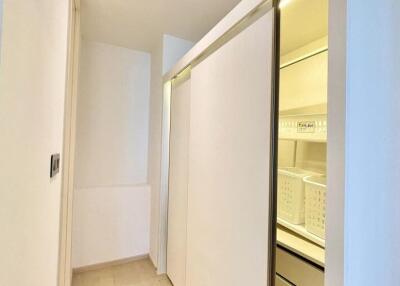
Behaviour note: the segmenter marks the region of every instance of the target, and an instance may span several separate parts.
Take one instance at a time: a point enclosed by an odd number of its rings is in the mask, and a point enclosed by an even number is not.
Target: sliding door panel
[[[270,136],[273,30],[273,11],[260,18],[192,69],[191,80],[191,104],[189,166],[187,262],[187,286],[262,286],[267,285],[268,260],[269,194],[270,159]]]
[[[169,190],[168,223],[168,235],[167,258],[167,273],[174,286],[186,286],[186,243],[187,221],[187,202],[188,180],[188,151],[190,112],[190,79],[185,79],[184,81],[174,82],[172,87],[171,104],[170,153]]]

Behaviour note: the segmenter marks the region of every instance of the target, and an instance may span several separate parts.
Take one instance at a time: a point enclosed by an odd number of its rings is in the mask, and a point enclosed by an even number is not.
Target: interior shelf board
[[[283,136],[279,136],[279,138],[280,140],[295,141],[309,142],[318,143],[327,143],[327,139],[313,139],[301,138],[293,137]]]
[[[304,225],[295,225],[288,222],[282,219],[278,218],[277,220],[278,224],[292,231],[305,238],[322,247],[325,248],[325,240],[317,236],[310,233],[306,230]]]
[[[305,258],[306,259],[311,261],[322,267],[325,267],[325,249],[313,243],[303,239],[294,233],[291,232],[278,226],[277,231],[277,244],[284,248],[285,248]]]

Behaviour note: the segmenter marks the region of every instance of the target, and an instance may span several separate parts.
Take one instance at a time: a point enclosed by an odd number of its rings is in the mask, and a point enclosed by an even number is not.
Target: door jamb
[[[72,247],[72,223],[73,201],[74,169],[76,114],[77,92],[78,71],[79,61],[80,31],[80,0],[69,0],[69,16],[68,31],[67,54],[66,83],[64,126],[63,138],[64,142],[63,148],[62,187],[60,213],[60,236],[59,241],[58,286],[70,286],[72,281],[71,251]]]
[[[268,279],[269,277],[268,286],[275,286],[276,266],[277,229],[277,180],[278,176],[277,172],[278,168],[278,154],[279,122],[279,101],[280,71],[280,10],[279,6],[280,0],[273,0],[274,18],[273,53],[272,57],[273,61],[272,66],[273,71],[272,73],[272,77],[271,116],[271,129],[270,134],[271,140],[270,159],[271,157],[270,168],[270,184],[269,193],[270,197],[269,226],[269,248],[268,258],[269,260]]]
[[[169,154],[170,132],[170,103],[172,92],[172,81],[164,82],[163,89],[162,130],[162,136],[161,171],[160,186],[161,190],[160,195],[160,211],[158,231],[159,231],[159,238],[157,266],[157,274],[163,274],[167,273],[167,250],[168,228],[168,216],[169,176]]]

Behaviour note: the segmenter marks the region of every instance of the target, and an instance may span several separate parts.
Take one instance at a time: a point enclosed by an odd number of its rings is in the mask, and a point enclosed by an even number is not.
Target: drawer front
[[[292,283],[297,286],[324,286],[324,272],[320,269],[295,256],[290,253],[279,247],[278,246],[276,254],[276,271],[279,275]]]
[[[294,286],[294,285],[286,281],[278,275],[276,275],[275,286]]]

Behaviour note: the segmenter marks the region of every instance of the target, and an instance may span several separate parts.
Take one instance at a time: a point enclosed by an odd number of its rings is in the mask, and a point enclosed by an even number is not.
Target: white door
[[[187,221],[188,173],[188,151],[190,111],[190,79],[188,78],[182,81],[174,82],[172,87],[171,102],[170,153],[169,186],[168,227],[167,266],[167,273],[174,286],[186,286],[186,243]]]
[[[186,278],[188,286],[266,286],[268,278],[268,254],[270,151],[270,131],[272,81],[273,27],[273,12],[270,11],[217,50],[192,69],[191,76],[191,92],[188,207],[187,266]]]

